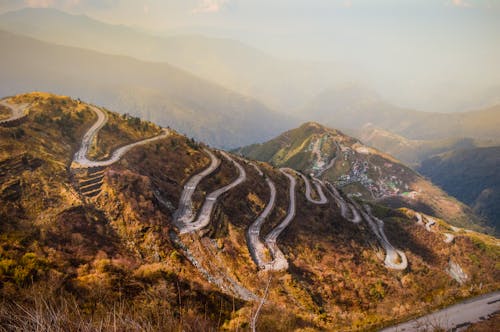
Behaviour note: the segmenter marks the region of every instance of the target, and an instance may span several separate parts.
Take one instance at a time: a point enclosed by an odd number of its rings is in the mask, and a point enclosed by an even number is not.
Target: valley
[[[310,143],[314,164],[303,163],[308,159],[295,159],[303,168],[284,163],[283,168],[246,159],[186,138],[172,129],[162,129],[153,124],[117,114],[65,97],[41,93],[31,93],[5,99],[8,106],[30,105],[23,123],[12,127],[0,127],[2,150],[0,154],[0,196],[3,202],[0,212],[5,228],[1,241],[2,291],[6,302],[0,314],[0,323],[23,324],[15,320],[17,313],[11,302],[30,312],[36,284],[49,290],[59,286],[69,299],[79,293],[75,306],[92,308],[95,318],[106,325],[106,309],[119,299],[136,310],[128,315],[139,326],[147,329],[146,323],[161,324],[166,320],[178,328],[230,330],[248,327],[248,322],[255,322],[259,330],[325,329],[344,330],[376,329],[410,317],[415,312],[426,312],[470,296],[498,290],[498,270],[489,270],[499,258],[498,239],[477,232],[451,226],[446,219],[407,208],[392,209],[350,193],[327,175],[356,155],[366,156],[367,149],[347,137],[334,141],[324,139],[322,143]],[[154,318],[158,302],[167,314],[144,322],[141,317],[145,303]],[[79,318],[68,314],[57,321],[90,324],[82,310]],[[99,289],[101,301],[93,303],[91,289]],[[328,145],[333,152],[326,158],[322,153]],[[23,295],[15,301],[11,296],[19,292]],[[274,320],[278,313],[283,319],[278,323]],[[85,180],[78,179],[82,172],[88,176]],[[339,132],[330,131],[329,135],[340,136]],[[127,324],[118,317],[118,324]]]

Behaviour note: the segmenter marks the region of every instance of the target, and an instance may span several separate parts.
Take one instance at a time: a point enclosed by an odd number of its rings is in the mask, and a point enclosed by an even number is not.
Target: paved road
[[[325,182],[330,190],[328,190],[331,195],[335,200],[337,204],[340,208],[342,217],[354,223],[358,223],[362,221],[362,215],[379,241],[386,252],[384,263],[388,268],[399,270],[403,270],[406,269],[408,264],[406,256],[403,252],[394,248],[387,238],[383,229],[384,224],[383,221],[377,218],[372,215],[369,206],[365,205],[365,210],[358,208],[357,204],[349,198],[350,203],[346,202],[335,187],[330,182]],[[350,209],[352,217],[348,212]]]
[[[312,187],[311,189],[311,184],[308,178],[303,174],[299,172],[295,172],[300,175],[305,183],[305,195],[307,200],[314,204],[326,204],[328,201],[322,190],[320,181],[317,179],[313,179],[317,192],[320,198],[318,199],[313,199],[311,195]]]
[[[468,325],[479,321],[486,318],[496,312],[500,311],[500,290],[480,297],[473,298],[419,318],[414,320],[381,330],[381,332],[392,332],[427,331],[436,329],[439,327],[448,331],[460,331],[466,329]]]
[[[1,102],[0,100],[0,105],[4,106],[10,109],[12,114],[9,118],[0,121],[0,124],[5,123],[6,123],[20,119],[27,115],[26,112],[27,108],[31,105],[27,104],[22,104],[16,105],[5,102],[7,101],[2,100]]]
[[[428,222],[425,225],[425,227],[428,232],[432,232],[432,231],[431,227],[435,225],[436,223],[436,222],[433,218],[429,217],[425,217],[425,220],[426,218]]]
[[[276,227],[266,236],[265,241],[273,257],[273,261],[265,265],[265,269],[276,270],[286,270],[288,267],[288,263],[284,255],[277,245],[276,241],[278,237],[282,232],[290,223],[294,219],[296,212],[296,204],[295,193],[296,181],[295,177],[286,172],[287,169],[279,169],[285,176],[287,176],[290,182],[289,191],[289,199],[290,201],[286,217],[283,220],[280,224]]]
[[[260,237],[260,233],[261,227],[263,223],[273,209],[275,204],[276,193],[276,189],[274,184],[269,178],[265,178],[267,183],[270,191],[270,197],[268,202],[264,210],[258,217],[250,226],[247,231],[247,243],[250,253],[256,264],[260,268],[264,268],[266,260],[265,257],[265,245],[261,242]]]
[[[197,187],[201,180],[215,171],[219,166],[221,162],[212,152],[207,149],[204,149],[204,152],[208,154],[211,160],[209,167],[191,177],[185,185],[179,202],[179,207],[174,213],[174,222],[179,229],[185,226],[185,225],[194,221],[195,215],[192,209],[192,196]]]
[[[228,160],[233,163],[236,168],[237,168],[239,173],[238,178],[231,183],[223,187],[218,189],[211,193],[207,196],[201,209],[196,220],[196,221],[181,226],[179,230],[180,234],[190,233],[205,227],[210,223],[210,219],[213,208],[215,205],[217,200],[221,195],[237,186],[246,180],[246,173],[243,167],[232,158],[225,152],[221,151],[221,154]]]
[[[342,217],[347,220],[354,223],[361,223],[362,219],[360,214],[353,203],[349,203],[344,199],[336,188],[330,183],[326,181],[327,189],[330,194],[334,199],[340,210]]]
[[[249,163],[257,172],[260,176],[263,176],[264,174],[260,168],[255,164],[253,163]]]
[[[335,156],[330,161],[323,169],[318,172],[317,171],[316,177],[318,177],[318,178],[323,174],[329,169],[333,167],[340,153],[340,147],[337,141],[335,141],[335,142],[337,149]]]
[[[397,270],[402,270],[406,269],[408,264],[406,256],[402,251],[395,249],[393,245],[389,242],[384,231],[384,222],[376,217],[372,215],[370,207],[368,205],[364,205],[364,212],[362,209],[361,211],[372,231],[375,235],[386,252],[386,256],[384,262],[386,267]]]
[[[86,133],[83,138],[80,149],[74,155],[72,166],[74,168],[80,168],[99,167],[108,166],[120,160],[124,154],[128,152],[131,149],[137,146],[147,144],[153,141],[167,137],[170,133],[167,129],[163,129],[161,134],[157,136],[126,145],[114,151],[109,159],[101,161],[92,161],[87,158],[88,151],[95,137],[101,128],[106,124],[108,117],[106,113],[99,109],[93,106],[89,108],[96,113],[98,119]]]
[[[434,219],[430,217],[422,217],[422,214],[417,212],[416,214],[417,220],[417,224],[420,225],[425,226],[425,227],[428,232],[432,232],[432,228],[430,228],[437,224],[436,223],[435,219]],[[448,244],[453,242],[455,237],[453,234],[447,233],[443,233],[444,237],[443,241]],[[424,223],[423,219],[425,218],[428,222]],[[451,228],[455,231],[459,230],[455,228],[455,229]]]

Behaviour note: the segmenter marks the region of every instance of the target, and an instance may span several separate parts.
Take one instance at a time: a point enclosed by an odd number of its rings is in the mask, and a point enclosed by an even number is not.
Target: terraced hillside
[[[298,128],[288,131],[265,143],[251,145],[234,151],[249,158],[268,162],[279,167],[290,167],[331,182],[348,195],[387,205],[394,208],[407,207],[444,219],[459,227],[467,227],[478,230],[485,229],[482,220],[474,214],[469,207],[453,198],[411,169],[392,157],[380,151],[365,145],[357,139],[348,136],[337,130],[325,127],[317,123],[311,122],[304,124]]]
[[[37,93],[3,99],[9,106],[28,104],[25,121],[14,126],[0,127],[0,278],[1,282],[0,327],[7,329],[75,330],[90,329],[193,331],[247,330],[255,326],[259,331],[328,330],[373,330],[471,296],[498,290],[500,277],[498,240],[483,234],[450,226],[446,221],[408,209],[391,209],[348,196],[336,183],[300,173],[301,169],[277,168],[267,163],[251,161],[186,138],[171,129],[163,129],[149,123],[116,115],[106,110],[64,97]],[[316,157],[324,147],[312,144],[311,148]]]

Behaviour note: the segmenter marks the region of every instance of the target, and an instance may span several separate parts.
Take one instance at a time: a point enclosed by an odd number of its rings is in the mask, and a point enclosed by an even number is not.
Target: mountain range
[[[469,138],[488,140],[500,140],[500,134],[497,129],[500,124],[500,105],[466,112],[444,113],[434,113],[402,108],[394,105],[386,101],[376,93],[365,87],[357,85],[351,85],[340,88],[332,89],[323,92],[310,102],[300,113],[307,114],[309,119],[331,126],[348,130],[356,133],[364,126],[369,124],[412,140],[435,140]]]
[[[88,49],[109,54],[130,56],[148,62],[164,62],[185,70],[199,77],[216,83],[244,95],[256,98],[272,108],[284,112],[300,107],[321,90],[332,85],[349,79],[349,75],[344,67],[338,64],[290,60],[275,57],[255,48],[235,40],[216,38],[198,35],[179,35],[160,37],[121,25],[113,25],[101,22],[83,15],[73,15],[50,8],[27,8],[21,10],[0,15],[0,28],[14,33],[28,36],[51,43]]]
[[[16,327],[21,330],[50,329],[75,330],[79,329],[156,330],[166,327],[187,330],[239,330],[251,328],[268,331],[313,330],[375,330],[469,297],[497,290],[500,270],[494,267],[500,256],[496,238],[468,229],[454,227],[445,220],[410,208],[390,208],[378,201],[366,201],[351,195],[328,174],[327,163],[321,163],[323,152],[333,145],[340,148],[334,166],[344,167],[347,162],[377,166],[376,162],[391,163],[395,173],[412,171],[339,131],[310,123],[298,129],[309,137],[317,168],[279,169],[269,163],[253,161],[212,148],[181,135],[172,128],[161,128],[152,123],[68,97],[36,92],[4,98],[0,110],[3,119],[0,128],[0,218],[2,225],[0,260],[1,299],[0,326]],[[311,153],[304,150],[299,139],[291,140],[293,131],[274,140],[274,144],[293,142],[294,149],[286,149],[274,159],[307,167]],[[314,179],[300,170],[313,171]]]
[[[252,145],[235,150],[246,157],[271,163],[279,167],[289,167],[300,170],[304,173],[322,177],[352,196],[389,205],[396,208],[407,207],[444,219],[455,225],[463,227],[476,227],[480,222],[469,207],[448,195],[438,187],[396,159],[380,151],[365,145],[360,141],[344,134],[340,131],[326,127],[314,122],[304,124],[298,128],[290,130],[267,142]]]
[[[26,37],[0,31],[0,42],[3,47],[0,56],[0,69],[2,73],[2,80],[0,84],[0,94],[9,95],[28,90],[36,90],[57,92],[88,100],[94,103],[151,120],[163,125],[170,125],[191,136],[216,146],[234,147],[270,137],[278,130],[286,129],[294,120],[272,111],[257,100],[239,94],[165,63],[146,62],[123,56],[108,55],[79,48],[54,45]]]
[[[498,229],[500,222],[500,207],[498,203],[500,200],[500,147],[492,147],[460,149],[436,155],[422,161],[419,171],[449,193],[463,202],[471,206],[476,213],[485,217]]]

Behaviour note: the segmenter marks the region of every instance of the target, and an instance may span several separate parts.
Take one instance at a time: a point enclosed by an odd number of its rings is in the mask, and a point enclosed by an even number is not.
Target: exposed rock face
[[[456,263],[452,260],[450,258],[449,264],[449,268],[448,266],[447,272],[450,276],[460,284],[464,284],[468,279],[468,275],[464,272],[460,265]]]

